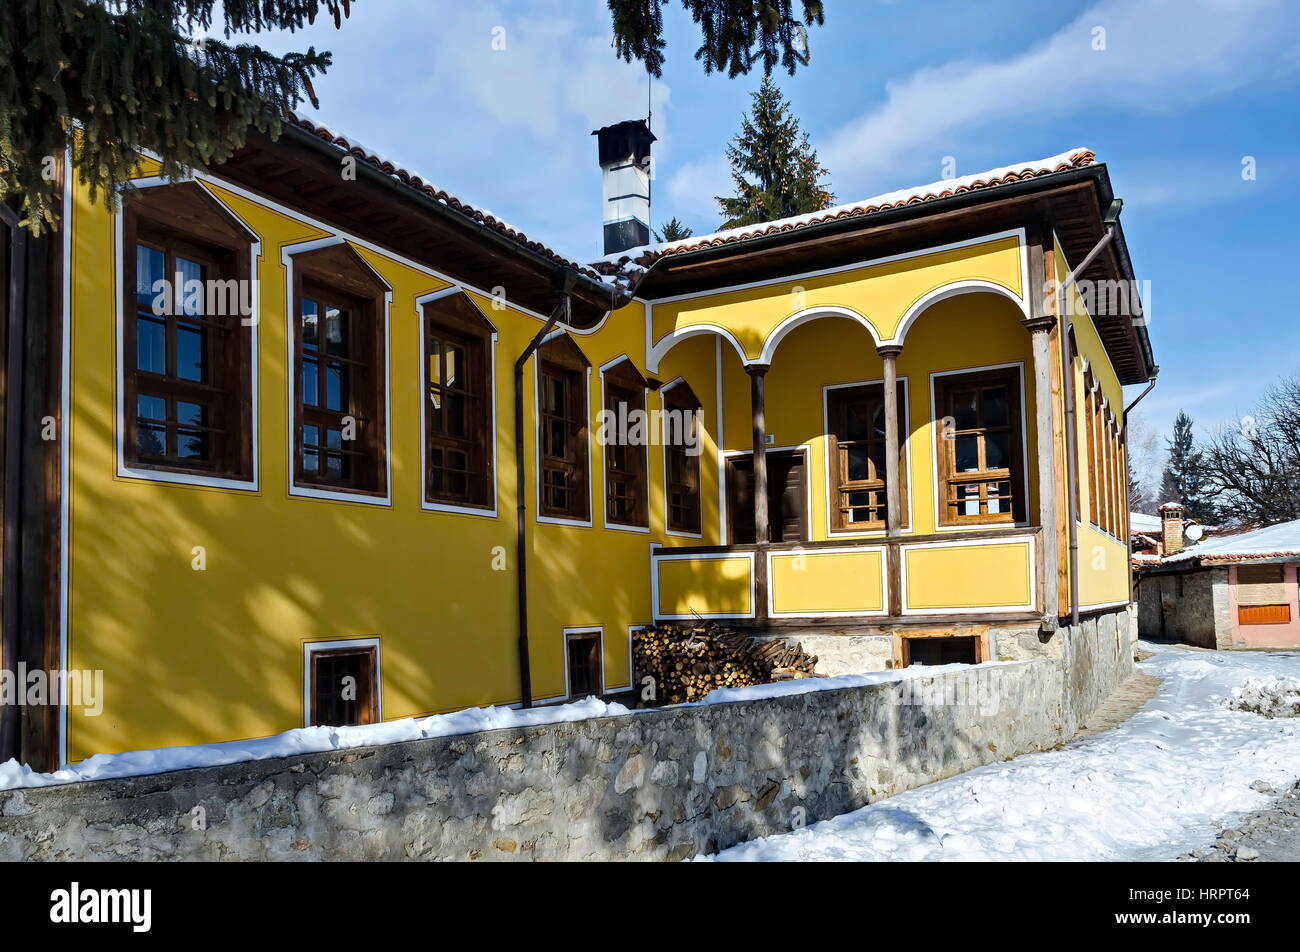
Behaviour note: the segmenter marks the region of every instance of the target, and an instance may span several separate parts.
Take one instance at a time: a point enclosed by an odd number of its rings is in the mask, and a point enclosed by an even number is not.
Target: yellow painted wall
[[[884,553],[883,549],[857,549],[851,552],[838,551],[826,552],[814,550],[792,554],[774,554],[771,561],[770,582],[772,589],[772,609],[775,614],[818,615],[833,613],[881,612],[885,607],[885,585],[883,577]]]
[[[303,643],[379,636],[384,719],[517,701],[512,363],[541,324],[539,318],[474,297],[501,335],[495,353],[498,515],[491,517],[426,511],[421,508],[419,326],[413,300],[448,283],[378,252],[357,249],[394,289],[389,328],[391,506],[289,496],[286,283],[280,247],[329,233],[220,187],[212,191],[259,236],[258,423],[260,489],[254,492],[170,484],[115,476],[116,417],[114,232],[112,215],[76,185],[72,223],[70,548],[68,649],[70,667],[105,671],[105,709],[97,718],[72,709],[67,724],[69,761],[96,753],[264,736],[303,725]],[[603,625],[607,687],[629,685],[628,627],[649,623],[649,535],[609,530],[603,527],[601,454],[592,440],[593,528],[530,525],[530,621],[535,698],[564,694],[562,628]],[[644,315],[635,303],[591,334],[575,337],[595,368],[624,353],[645,370]],[[655,447],[650,468],[657,526],[662,526],[662,459]],[[703,373],[712,356],[684,349],[673,359],[691,373]],[[531,364],[526,453],[535,452]],[[716,501],[705,496],[705,527],[717,525]],[[590,409],[600,409],[599,375],[592,372]],[[716,410],[712,384],[693,387]],[[193,569],[194,547],[203,547],[206,569]],[[527,490],[535,502],[532,465]]]
[[[1130,599],[1128,549],[1128,540],[1115,538],[1089,524],[1090,500],[1087,430],[1089,422],[1085,408],[1083,360],[1087,359],[1089,368],[1116,419],[1122,421],[1124,402],[1122,386],[1077,287],[1072,286],[1067,292],[1069,299],[1069,325],[1073,331],[1079,356],[1074,360],[1069,374],[1074,389],[1076,458],[1078,462],[1078,480],[1079,520],[1077,524],[1079,551],[1079,599],[1081,608],[1126,602]],[[1057,242],[1054,257],[1057,282],[1062,283],[1068,278],[1070,263]],[[1068,548],[1061,552],[1062,560],[1069,560]],[[1127,505],[1121,509],[1127,523]]]
[[[705,558],[676,557],[659,560],[657,567],[659,582],[661,616],[690,618],[698,615],[751,615],[754,611],[752,587],[753,583],[752,557],[735,555]]]
[[[1012,608],[1031,605],[1033,600],[1032,571],[1032,546],[1027,542],[995,544],[975,543],[903,549],[904,572],[903,593],[905,610],[936,610],[984,607]]]

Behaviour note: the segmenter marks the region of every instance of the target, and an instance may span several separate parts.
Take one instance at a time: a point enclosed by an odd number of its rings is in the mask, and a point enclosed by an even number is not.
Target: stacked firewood
[[[653,700],[643,691],[648,704],[657,705],[696,701],[718,688],[741,687],[814,676],[817,657],[807,654],[800,646],[780,640],[760,640],[743,633],[708,623],[695,626],[659,625],[634,633],[633,658],[637,686],[644,689],[646,676],[653,679]]]

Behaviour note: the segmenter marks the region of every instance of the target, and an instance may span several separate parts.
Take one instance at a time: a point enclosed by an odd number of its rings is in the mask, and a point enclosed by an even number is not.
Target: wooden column
[[[1032,345],[1037,453],[1037,484],[1039,523],[1042,529],[1038,536],[1038,595],[1045,631],[1055,631],[1058,625],[1059,605],[1057,578],[1059,556],[1056,517],[1057,458],[1053,424],[1052,367],[1051,333],[1057,320],[1049,315],[1030,319],[1023,322],[1032,335]]]
[[[766,458],[765,396],[765,375],[771,367],[762,364],[745,367],[751,379],[751,398],[753,429],[752,438],[753,456],[755,526],[755,542],[760,545],[770,541],[768,485]]]
[[[901,530],[900,453],[899,415],[896,359],[902,350],[901,346],[891,345],[877,348],[878,352],[884,363],[884,390],[886,449],[886,468],[887,536],[898,536]]]

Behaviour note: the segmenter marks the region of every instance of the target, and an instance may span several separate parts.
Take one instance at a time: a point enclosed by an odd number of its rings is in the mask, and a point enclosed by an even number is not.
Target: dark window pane
[[[849,405],[846,409],[846,439],[852,441],[868,439],[870,431],[870,423],[868,415],[868,405],[863,403]]]
[[[978,425],[978,419],[976,407],[977,396],[975,391],[956,392],[953,397],[953,409],[952,414],[955,421],[955,428],[959,430],[971,429]]]
[[[142,424],[137,427],[137,446],[139,454],[150,456],[166,456],[166,428],[160,425]]]
[[[1006,468],[1010,466],[1010,433],[1004,430],[1003,432],[989,433],[985,439],[986,464],[988,469]]]
[[[201,382],[206,381],[206,330],[179,325],[176,327],[177,376],[183,379]]]
[[[313,300],[304,298],[302,302],[302,338],[304,350],[316,350],[318,346],[318,325],[319,305]]]
[[[166,374],[165,326],[163,322],[149,318],[139,317],[136,324],[137,348],[137,368],[143,371],[160,374]]]
[[[327,306],[325,312],[325,337],[326,349],[329,354],[335,356],[347,356],[349,352],[349,342],[347,338],[348,324],[348,311],[331,306]]]
[[[167,280],[165,273],[165,256],[161,251],[142,245],[136,245],[136,294],[138,306],[142,309],[158,313],[164,313],[167,306],[167,299],[165,288],[161,292],[161,297],[155,310],[154,303],[160,292],[154,289],[155,283],[161,280]]]
[[[446,399],[444,423],[444,432],[452,436],[465,437],[468,433],[468,423],[467,402],[464,396],[456,394],[449,394]]]
[[[206,405],[184,401],[177,401],[177,423],[199,426],[206,426],[208,422]]]
[[[871,479],[868,449],[866,445],[850,446],[847,452],[847,462],[848,480],[853,481],[862,481]]]
[[[326,430],[327,447],[331,449],[341,449],[343,445],[343,435],[341,430],[330,428]]]
[[[314,359],[304,359],[302,363],[302,401],[305,406],[319,406],[319,380],[318,375],[319,371],[318,362]]]
[[[166,400],[161,397],[139,394],[137,398],[137,416],[143,419],[160,420],[166,420],[167,416]]]
[[[955,465],[958,472],[970,472],[979,471],[979,458],[978,454],[979,438],[974,436],[957,437],[955,441],[956,461]]]
[[[302,466],[304,474],[313,475],[319,474],[319,458],[318,453],[314,450],[304,449],[302,456]]]
[[[204,460],[208,458],[208,437],[206,433],[182,429],[177,430],[177,453],[179,458],[184,459]]]
[[[319,430],[317,426],[311,425],[304,425],[303,430],[303,437],[302,441],[304,445],[311,446],[315,446],[319,445]]]
[[[999,427],[1008,425],[1008,413],[1007,390],[1003,387],[984,389],[983,399],[984,425],[988,427]]]
[[[342,412],[346,409],[348,401],[348,386],[349,368],[336,365],[329,365],[326,371],[326,408],[333,411]]]
[[[190,316],[201,316],[205,313],[204,300],[206,290],[204,284],[204,269],[202,264],[177,256],[176,265],[181,285],[174,290],[177,296],[176,313]]]

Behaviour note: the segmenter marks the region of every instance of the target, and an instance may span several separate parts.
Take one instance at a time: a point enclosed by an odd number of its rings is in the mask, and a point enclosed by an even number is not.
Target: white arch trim
[[[742,346],[730,331],[717,325],[709,324],[696,324],[677,329],[655,344],[648,355],[647,364],[647,372],[657,374],[661,360],[676,344],[688,338],[705,334],[711,334],[729,341],[739,356],[743,364],[750,365],[757,362],[748,358]]]
[[[1030,317],[1028,303],[1024,298],[998,283],[980,279],[969,279],[946,284],[927,293],[910,306],[900,322],[894,337],[878,344],[902,346],[909,329],[926,309],[942,300],[967,293],[991,292],[1006,298],[1016,304],[1026,319]]]
[[[747,364],[770,364],[781,340],[798,326],[825,317],[845,317],[865,327],[878,347],[882,344],[876,329],[863,315],[849,308],[840,306],[816,306],[796,313],[782,320],[769,334],[764,344],[760,358],[756,361],[746,361]]]

